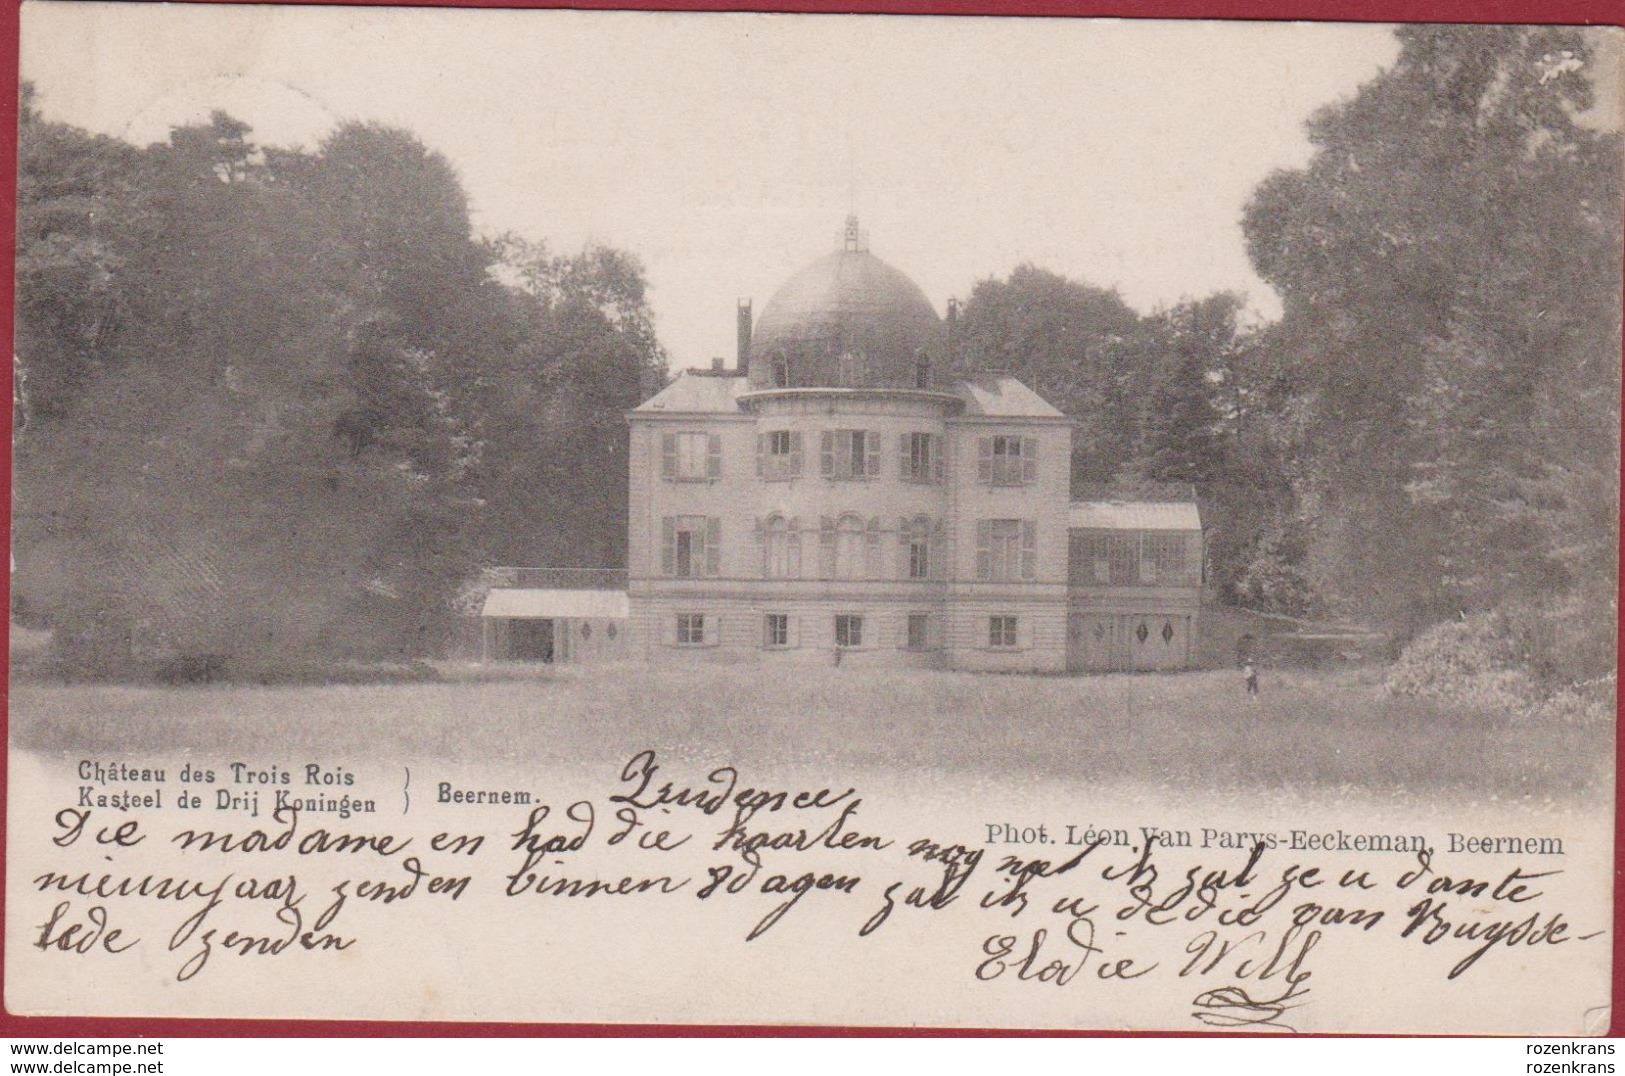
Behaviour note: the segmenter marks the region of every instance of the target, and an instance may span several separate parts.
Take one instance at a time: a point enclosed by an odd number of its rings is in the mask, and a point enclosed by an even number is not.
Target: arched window
[[[765,539],[765,574],[771,578],[796,578],[800,576],[800,536],[785,517],[776,514],[767,520]]]
[[[914,377],[916,389],[924,390],[930,388],[931,380],[931,361],[929,356],[923,349],[915,356],[915,368]]]
[[[860,579],[865,577],[865,523],[859,516],[849,514],[842,516],[838,522],[836,544],[836,577],[842,579]]]
[[[773,386],[778,387],[789,387],[789,363],[785,352],[780,351],[773,354],[771,363]]]
[[[934,578],[931,552],[932,528],[930,520],[922,515],[910,520],[903,519],[901,529],[901,544],[904,556],[902,578],[921,580]]]

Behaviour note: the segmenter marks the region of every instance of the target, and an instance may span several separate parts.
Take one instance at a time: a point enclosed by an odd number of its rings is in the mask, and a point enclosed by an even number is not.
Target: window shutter
[[[942,521],[937,519],[932,526],[930,538],[930,557],[928,579],[938,579],[944,577],[947,559],[946,550],[946,530]]]
[[[673,576],[675,572],[676,544],[675,523],[674,517],[667,516],[662,518],[661,541],[661,574],[665,576]]]
[[[661,434],[662,452],[662,476],[666,478],[674,478],[676,473],[676,435],[670,432]]]
[[[820,517],[819,540],[820,551],[819,566],[819,574],[821,578],[833,578],[835,571],[836,544],[835,521],[830,517]]]
[[[765,472],[764,460],[765,456],[765,447],[766,435],[758,433],[756,437],[756,460],[755,462],[756,474],[758,478],[763,477]]]
[[[761,630],[760,643],[763,648],[767,648],[773,645],[769,627],[771,620],[770,615],[763,615],[761,619]]]
[[[899,436],[899,449],[898,453],[899,465],[899,477],[906,480],[912,477],[910,469],[911,463],[911,458],[910,454],[911,442],[910,434],[902,432]]]
[[[932,479],[937,483],[942,483],[945,478],[945,463],[944,438],[940,435],[931,435],[928,442],[930,447],[932,468]]]
[[[791,518],[788,522],[788,540],[787,573],[790,578],[799,578],[801,574],[801,538],[798,518]]]
[[[1021,579],[1032,580],[1036,575],[1036,523],[1030,519],[1022,521]]]
[[[821,432],[821,450],[820,473],[826,477],[832,477],[834,473],[835,462],[834,441],[834,433],[828,429]]]
[[[978,481],[984,483],[991,483],[993,476],[992,438],[982,437],[978,439]]]
[[[714,647],[720,644],[720,616],[706,613],[703,617],[703,645],[707,647]]]
[[[662,617],[663,625],[661,631],[663,645],[677,646],[677,614],[668,614]]]
[[[707,517],[705,528],[705,570],[707,575],[716,577],[719,573],[720,559],[720,517]]]
[[[910,540],[911,536],[909,520],[902,518],[899,522],[898,533],[896,579],[910,579]]]
[[[787,615],[787,640],[786,645],[789,647],[799,647],[799,625],[800,617],[793,615]]]
[[[852,456],[852,438],[849,431],[841,431],[836,435],[835,444],[835,457],[834,472],[838,477],[847,478],[855,474]],[[859,459],[857,466],[860,471],[863,463]]]
[[[867,524],[865,560],[866,576],[871,579],[877,579],[882,576],[881,559],[881,522],[879,517],[872,517]]]
[[[1036,464],[1037,438],[1023,437],[1021,441],[1021,475],[1023,484],[1030,484],[1035,481],[1036,473]]]
[[[978,520],[977,525],[977,539],[976,570],[977,578],[981,580],[989,580],[991,573],[991,522],[987,520]]]
[[[875,431],[868,431],[865,436],[866,452],[867,459],[865,469],[867,476],[878,477],[880,473],[880,434]]]
[[[717,479],[721,477],[721,464],[722,464],[720,435],[708,434],[706,472],[708,479]]]
[[[766,541],[766,524],[762,517],[757,516],[755,520],[754,535],[762,575],[765,579],[769,575],[767,558],[768,552]]]
[[[794,476],[800,476],[803,468],[803,434],[799,431],[792,431],[790,435],[791,439],[791,450],[790,473]]]

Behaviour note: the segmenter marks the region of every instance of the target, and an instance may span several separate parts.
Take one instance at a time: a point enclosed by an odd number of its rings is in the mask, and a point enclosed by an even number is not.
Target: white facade
[[[1140,585],[1079,587],[1070,496],[1071,420],[1015,378],[999,374],[940,386],[932,379],[952,343],[936,312],[907,278],[869,254],[850,223],[846,248],[803,269],[766,307],[752,334],[748,308],[741,309],[740,368],[688,372],[630,413],[628,575],[630,654],[647,660],[911,666],[997,671],[1055,672],[1118,665],[1082,657],[1100,612],[1168,613],[1146,632],[1178,631],[1179,646],[1127,648],[1129,667],[1177,667],[1190,659],[1199,581],[1140,592]],[[1137,642],[1138,622],[1121,627]]]

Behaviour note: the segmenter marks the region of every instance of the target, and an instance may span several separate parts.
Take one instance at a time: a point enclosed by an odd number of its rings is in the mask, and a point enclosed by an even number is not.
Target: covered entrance
[[[550,618],[510,618],[507,625],[507,657],[513,660],[551,663],[554,659],[554,620]]]
[[[625,591],[499,587],[489,590],[481,611],[481,661],[507,661],[551,664],[584,663],[625,657],[627,643],[628,603]]]

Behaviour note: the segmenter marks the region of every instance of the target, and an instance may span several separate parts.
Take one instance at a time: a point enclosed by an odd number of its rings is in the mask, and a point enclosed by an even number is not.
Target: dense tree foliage
[[[442,642],[456,588],[491,557],[555,560],[564,544],[586,559],[614,557],[624,540],[624,496],[599,495],[602,466],[621,450],[620,413],[665,365],[648,323],[639,266],[618,252],[596,250],[553,264],[554,292],[504,282],[499,250],[474,236],[461,183],[447,162],[407,133],[370,124],[342,125],[311,154],[256,147],[246,126],[222,114],[144,150],[47,121],[26,98],[20,140],[15,535],[17,612],[53,626],[62,656],[75,664],[113,669],[146,655],[217,655],[241,670],[321,659],[432,653]]]
[[[1316,152],[1306,168],[1271,175],[1248,204],[1243,225],[1256,269],[1283,297],[1283,319],[1255,331],[1238,327],[1239,299],[1221,294],[1137,318],[1111,293],[1031,267],[977,286],[966,308],[962,363],[1022,373],[1079,421],[1074,484],[1109,477],[1120,486],[1149,482],[1194,484],[1209,528],[1210,579],[1219,598],[1273,611],[1358,617],[1405,639],[1428,625],[1492,609],[1508,615],[1533,671],[1553,681],[1594,675],[1612,668],[1617,537],[1620,322],[1620,136],[1588,124],[1592,93],[1586,37],[1571,29],[1511,27],[1404,27],[1398,61],[1354,96],[1315,115],[1308,130]]]
[[[568,256],[515,236],[479,240],[455,170],[406,131],[347,123],[310,153],[256,147],[249,128],[223,114],[144,149],[47,121],[25,87],[19,155],[16,442],[17,614],[54,626],[63,654],[97,664],[141,644],[251,663],[272,656],[433,652],[447,626],[450,596],[483,564],[602,565],[625,563],[625,412],[665,375],[640,266],[626,253],[596,246]],[[1208,529],[1208,578],[1217,599],[1271,611],[1356,617],[1406,639],[1442,622],[1512,624],[1506,649],[1548,685],[1579,681],[1613,668],[1617,566],[1621,233],[1620,134],[1594,126],[1586,35],[1564,28],[1408,26],[1394,66],[1311,120],[1312,159],[1261,183],[1242,220],[1252,260],[1284,302],[1278,323],[1247,327],[1240,296],[1218,294],[1140,315],[1111,292],[1030,265],[975,286],[955,330],[958,372],[1012,371],[1074,418],[1073,493],[1104,485],[1196,491]]]
[[[1620,322],[1620,140],[1583,122],[1592,96],[1585,36],[1570,29],[1507,27],[1406,27],[1397,64],[1348,102],[1320,112],[1309,128],[1317,152],[1306,169],[1274,175],[1255,193],[1244,224],[1258,271],[1282,294],[1285,311],[1267,346],[1295,361],[1303,467],[1296,473],[1304,543],[1302,568],[1321,601],[1374,617],[1405,634],[1439,620],[1494,608],[1527,609],[1543,660],[1579,675],[1611,668],[1617,540]]]

